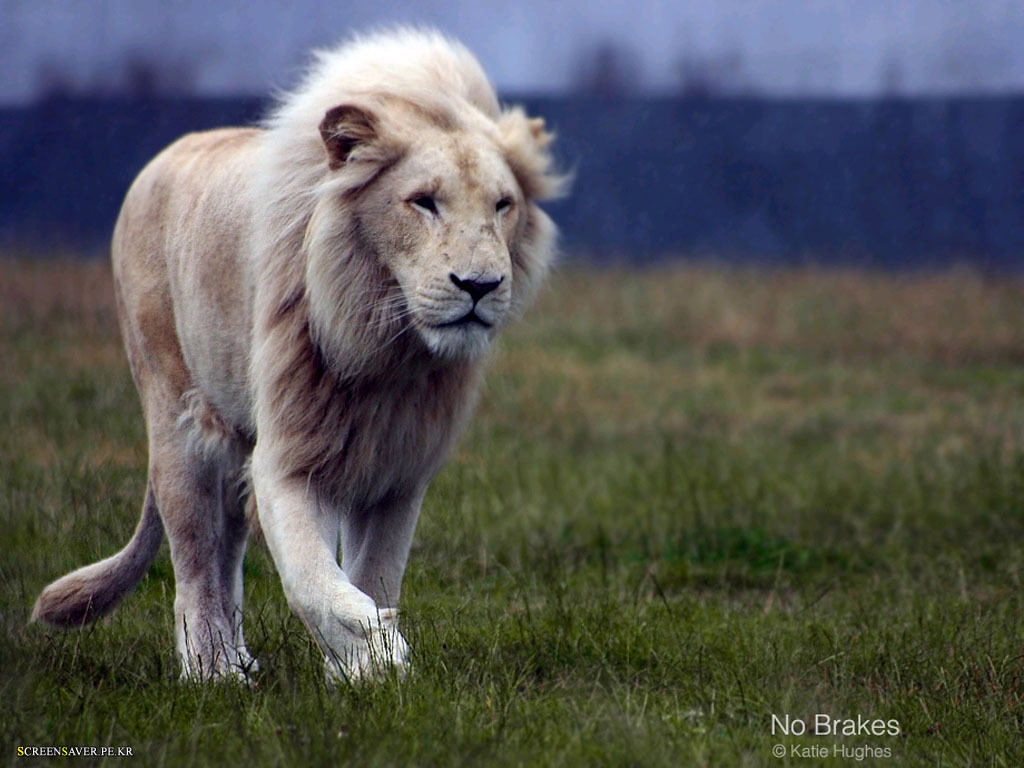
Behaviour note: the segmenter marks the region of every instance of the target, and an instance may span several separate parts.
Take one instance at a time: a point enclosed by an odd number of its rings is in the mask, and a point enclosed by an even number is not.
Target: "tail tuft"
[[[147,492],[141,519],[131,540],[120,552],[103,560],[73,571],[47,586],[40,595],[34,607],[31,619],[64,628],[80,627],[108,613],[139,583],[156,554],[163,536],[163,529],[151,487]]]

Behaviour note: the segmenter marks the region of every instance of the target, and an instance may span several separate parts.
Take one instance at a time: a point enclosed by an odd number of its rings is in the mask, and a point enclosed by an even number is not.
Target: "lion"
[[[407,664],[408,646],[397,624],[400,588],[424,494],[470,415],[486,357],[497,334],[529,304],[550,266],[557,229],[537,203],[562,193],[567,179],[555,170],[545,123],[517,107],[502,108],[479,63],[466,48],[434,31],[401,28],[354,39],[317,55],[302,84],[284,97],[260,127],[220,129],[185,135],[142,169],[127,194],[113,233],[112,257],[119,321],[149,435],[148,483],[140,521],[129,543],[117,554],[72,572],[43,589],[32,618],[59,627],[77,627],[111,611],[141,580],[167,532],[175,579],[174,626],[184,679],[248,674],[258,666],[244,645],[242,563],[250,530],[246,507],[253,506],[290,608],[321,646],[329,678],[364,679]]]

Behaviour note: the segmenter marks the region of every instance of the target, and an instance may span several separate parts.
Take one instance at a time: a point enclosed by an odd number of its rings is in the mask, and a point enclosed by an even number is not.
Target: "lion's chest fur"
[[[319,478],[322,490],[356,508],[368,508],[414,494],[433,476],[447,456],[473,400],[475,376],[468,370],[439,370],[393,381],[371,381],[343,384],[333,394],[323,426],[326,430],[320,465],[312,473]]]
[[[258,441],[271,440],[279,461],[289,474],[310,477],[325,495],[351,508],[369,508],[420,493],[443,462],[474,403],[481,363],[428,360],[398,344],[390,364],[360,375],[339,375],[310,337],[301,301],[270,328],[270,342],[261,349],[278,349],[278,354],[256,354]],[[275,344],[275,336],[287,340],[288,344]]]

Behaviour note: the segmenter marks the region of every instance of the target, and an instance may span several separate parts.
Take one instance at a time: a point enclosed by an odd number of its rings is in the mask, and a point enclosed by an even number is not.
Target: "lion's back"
[[[114,232],[114,260],[161,250],[161,246],[169,244],[166,238],[184,234],[182,228],[192,228],[184,215],[193,210],[200,197],[212,202],[220,187],[236,184],[241,161],[252,153],[259,130],[244,128],[223,128],[187,134],[164,149],[142,169],[128,190]]]
[[[225,128],[185,135],[161,152],[142,170],[129,189],[114,231],[112,259],[119,297],[122,327],[130,357],[146,356],[149,371],[166,379],[176,397],[198,386],[222,415],[241,429],[250,426],[247,376],[252,306],[252,271],[250,263],[252,216],[251,190],[247,183],[261,130],[244,128]]]

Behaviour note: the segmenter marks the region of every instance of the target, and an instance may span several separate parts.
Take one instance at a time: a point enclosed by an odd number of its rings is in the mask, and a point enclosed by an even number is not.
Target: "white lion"
[[[396,625],[400,586],[425,489],[444,461],[473,404],[484,353],[497,332],[528,302],[548,268],[556,230],[535,202],[556,195],[564,180],[553,173],[543,121],[500,106],[479,64],[465,48],[433,32],[402,29],[359,39],[320,54],[302,86],[284,98],[263,129],[224,129],[188,135],[157,156],[131,185],[113,235],[113,263],[121,328],[148,426],[149,487],[136,533],[120,553],[62,577],[42,591],[32,617],[58,626],[77,626],[110,611],[141,579],[167,530],[176,581],[175,628],[184,675],[198,678],[249,671],[255,663],[245,648],[241,623],[242,561],[248,535],[245,494],[249,476],[259,520],[290,606],[322,647],[330,674],[356,678],[406,661],[407,646]]]

